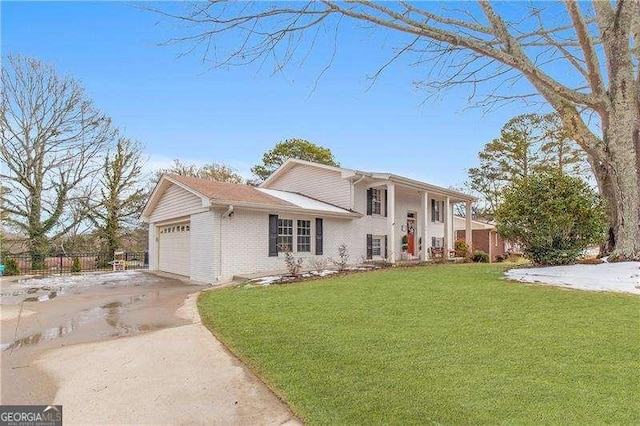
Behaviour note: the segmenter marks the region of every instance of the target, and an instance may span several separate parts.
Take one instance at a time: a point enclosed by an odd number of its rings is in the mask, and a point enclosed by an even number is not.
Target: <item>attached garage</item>
[[[292,250],[305,258],[308,265],[316,256],[337,256],[335,252],[324,252],[327,246],[322,238],[333,238],[330,246],[336,251],[338,246],[333,240],[344,234],[352,219],[362,215],[302,195],[283,191],[174,175],[163,175],[150,197],[141,217],[149,226],[149,271],[160,271],[186,277],[193,281],[212,284],[230,280],[235,275],[280,270],[284,268],[284,257],[271,247],[272,235],[278,230],[270,218],[279,218],[283,224],[289,224],[291,232],[288,237]]]
[[[180,275],[190,276],[190,226],[189,222],[175,223],[162,226],[158,228],[158,270]]]

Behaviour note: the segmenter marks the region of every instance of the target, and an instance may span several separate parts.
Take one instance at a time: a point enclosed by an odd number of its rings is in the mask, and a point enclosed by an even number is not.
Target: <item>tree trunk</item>
[[[592,170],[597,181],[599,192],[605,201],[606,214],[608,225],[607,233],[605,239],[600,246],[600,257],[609,256],[615,248],[617,229],[617,203],[615,195],[613,191],[613,184],[607,168],[602,164],[590,161]]]
[[[45,260],[47,255],[49,251],[49,242],[47,236],[40,234],[35,235],[30,235],[30,245],[29,249],[31,260],[31,269],[38,270],[44,269],[45,265]]]
[[[637,106],[620,109],[615,108],[609,116],[609,122],[604,122],[603,131],[605,143],[608,148],[607,153],[609,165],[607,172],[599,174],[598,179],[601,184],[601,192],[608,205],[608,213],[610,221],[609,244],[614,247],[610,257],[611,260],[640,260],[640,112]]]

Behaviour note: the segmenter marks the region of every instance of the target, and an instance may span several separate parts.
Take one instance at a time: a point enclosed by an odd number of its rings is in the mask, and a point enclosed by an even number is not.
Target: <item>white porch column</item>
[[[389,259],[388,259],[391,263],[395,263],[396,259],[396,255],[395,250],[396,246],[395,235],[395,187],[394,183],[386,183],[387,193],[387,226],[388,230],[387,235],[387,247]]]
[[[466,242],[470,251],[473,252],[472,229],[472,215],[471,202],[467,201],[465,204],[465,230]]]
[[[449,258],[449,250],[451,250],[452,243],[451,226],[451,216],[450,218],[451,206],[450,198],[448,195],[445,199],[444,208],[442,213],[444,216],[444,242],[443,246],[444,250],[444,257]]]
[[[421,231],[422,249],[420,257],[421,261],[425,261],[429,259],[429,251],[430,243],[428,240],[429,209],[429,197],[427,192],[421,192]]]

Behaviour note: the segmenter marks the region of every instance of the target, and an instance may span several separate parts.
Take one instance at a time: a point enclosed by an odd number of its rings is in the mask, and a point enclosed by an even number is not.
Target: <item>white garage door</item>
[[[190,227],[189,223],[176,223],[174,224],[166,225],[159,228],[158,269],[162,271],[186,276],[190,276]]]

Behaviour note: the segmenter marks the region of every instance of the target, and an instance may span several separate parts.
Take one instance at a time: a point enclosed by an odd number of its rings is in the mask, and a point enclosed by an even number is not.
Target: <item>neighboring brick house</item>
[[[485,229],[476,229],[472,230],[473,242],[472,251],[481,250],[489,254],[490,261],[496,261],[498,257],[504,255],[507,251],[509,247],[509,243],[506,242],[498,235],[494,226],[487,224],[489,226]],[[465,239],[466,234],[466,230],[457,230],[457,239]]]
[[[474,221],[454,217],[453,212],[454,203],[464,203],[469,214],[474,197],[452,190],[388,173],[365,172],[290,159],[258,187],[226,183],[173,175],[163,175],[143,211],[142,219],[149,224],[149,269],[179,274],[196,281],[215,283],[227,281],[234,275],[277,271],[284,268],[282,249],[291,251],[307,260],[306,267],[318,257],[338,259],[338,246],[345,243],[353,263],[365,260],[428,259],[431,246],[445,247],[445,254],[453,249],[456,229],[474,229],[479,225]],[[469,232],[468,243],[472,244],[473,233]]]

